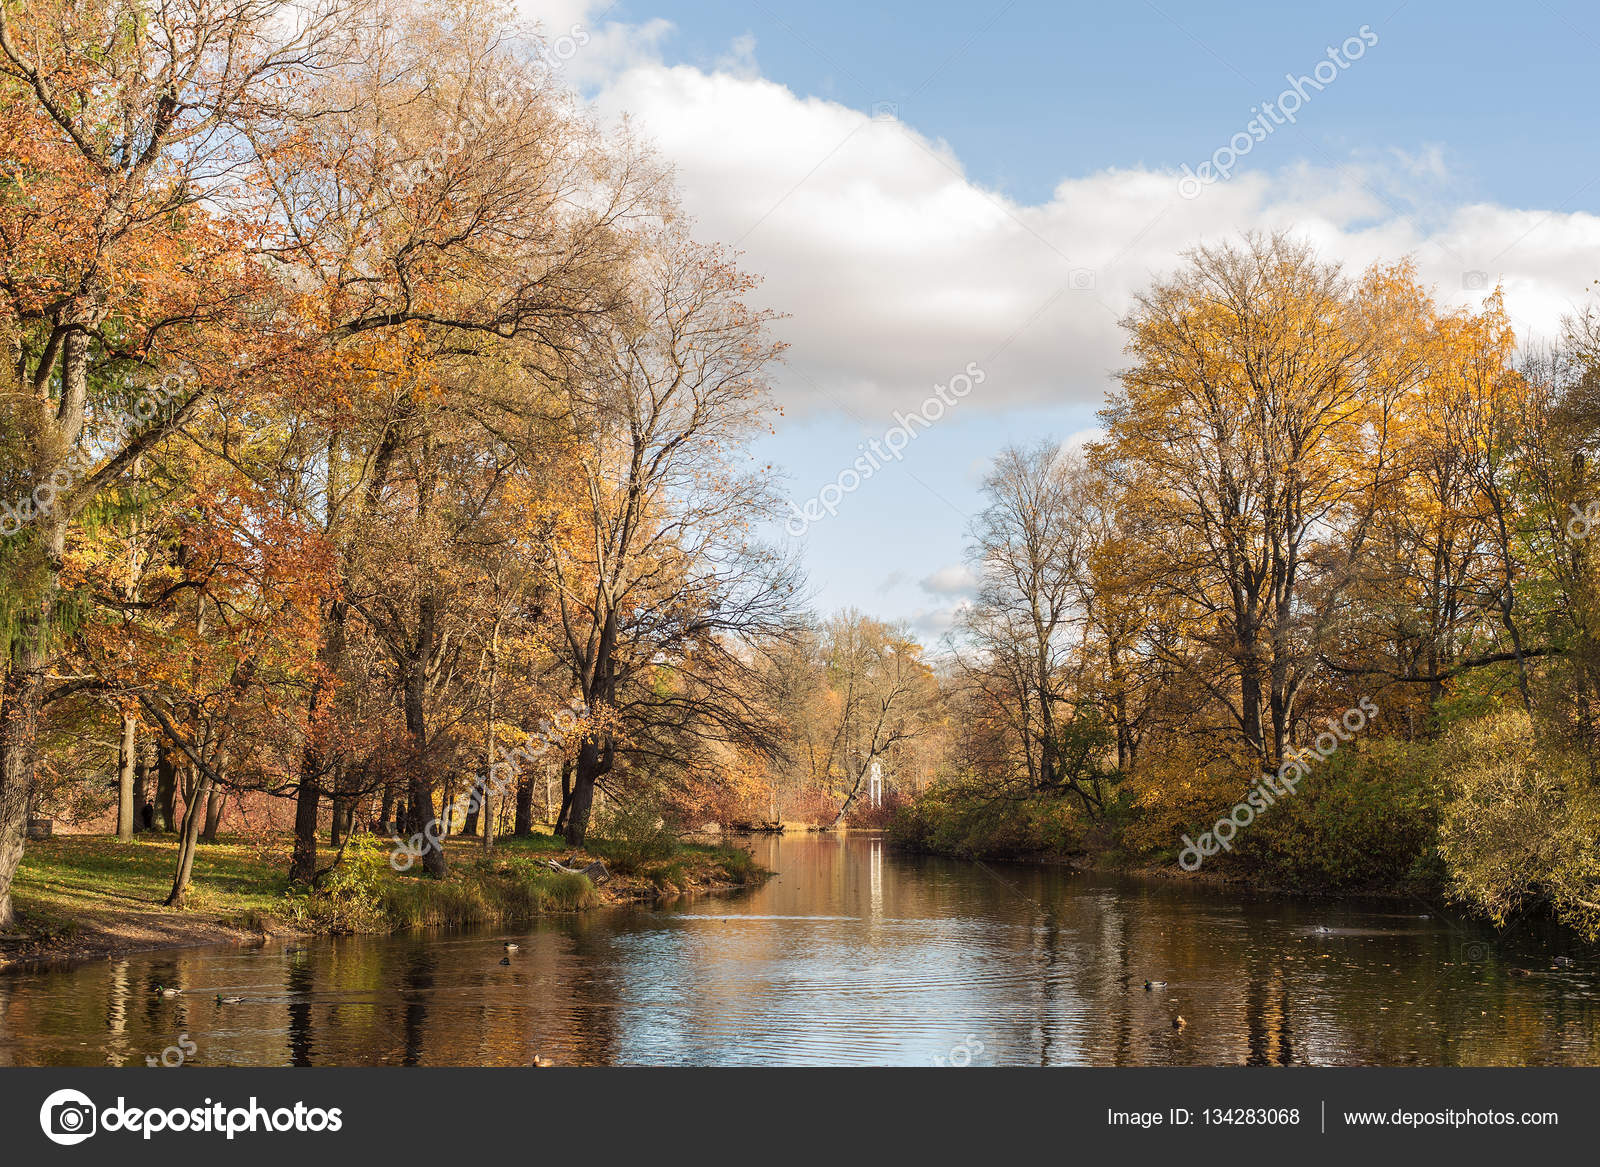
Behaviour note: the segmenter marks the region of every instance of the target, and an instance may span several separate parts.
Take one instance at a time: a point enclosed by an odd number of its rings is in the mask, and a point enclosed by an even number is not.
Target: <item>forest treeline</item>
[[[1591,931],[1600,918],[1596,765],[1596,429],[1600,330],[1580,318],[1548,352],[1519,347],[1498,295],[1472,310],[1442,309],[1404,261],[1352,276],[1287,235],[1201,249],[1137,300],[1127,319],[1129,365],[1104,411],[1105,437],[1080,451],[1046,444],[1001,452],[970,538],[978,594],[941,650],[865,614],[811,617],[793,551],[772,541],[780,481],[749,452],[778,417],[767,386],[781,349],[732,255],[693,236],[664,163],[626,127],[601,125],[561,77],[561,59],[494,2],[0,0],[0,236],[8,378],[0,420],[0,926],[34,815],[173,836],[172,904],[183,904],[197,850],[221,831],[259,831],[261,806],[283,806],[285,873],[314,886],[352,836],[522,835],[550,824],[578,847],[590,834],[770,818],[830,826],[887,822],[912,846],[994,855],[1106,848],[1169,859],[1367,699],[1380,711],[1233,840],[1226,858],[1276,881],[1351,887],[1444,879],[1497,918],[1539,901]],[[444,847],[417,852],[427,876],[450,874]]]
[[[1572,320],[1556,346],[1519,345],[1498,291],[1474,308],[1444,309],[1406,261],[1351,275],[1287,234],[1200,248],[1138,298],[1124,322],[1129,362],[1102,413],[1103,436],[1077,451],[1050,444],[1005,450],[985,483],[987,506],[973,525],[970,552],[980,591],[964,617],[947,698],[957,726],[947,784],[906,814],[898,830],[913,845],[994,853],[1110,847],[1197,867],[1210,854],[1236,872],[1279,885],[1355,888],[1445,884],[1497,920],[1543,905],[1592,935],[1600,925],[1600,740],[1596,737],[1600,671],[1600,479],[1593,462],[1600,436],[1600,334],[1592,317]]]

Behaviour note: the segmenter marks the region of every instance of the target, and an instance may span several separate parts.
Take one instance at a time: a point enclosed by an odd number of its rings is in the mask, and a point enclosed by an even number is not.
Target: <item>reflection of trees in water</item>
[[[1282,967],[1254,952],[1247,957],[1244,1003],[1247,1053],[1245,1059],[1247,1065],[1290,1065],[1294,1063],[1294,1046],[1291,1032],[1290,1007],[1290,987],[1284,980]]]
[[[552,1012],[559,1017],[566,1031],[557,1037],[571,1062],[578,1065],[606,1065],[615,1062],[619,1045],[620,1006],[624,999],[623,976],[647,974],[652,970],[632,968],[619,961],[614,942],[617,933],[645,927],[644,921],[628,916],[621,925],[599,913],[583,913],[567,921],[562,933],[567,945],[560,978],[553,987],[555,1010],[545,1009],[547,1024]]]
[[[419,1065],[427,1032],[428,1009],[435,982],[436,955],[432,947],[425,942],[412,944],[404,953],[401,976],[401,990],[403,1001],[401,1032],[402,1042],[402,1064],[408,1066]]]
[[[310,959],[291,960],[285,980],[290,999],[288,1010],[288,1041],[290,1064],[294,1066],[312,1066],[313,1036],[312,995],[314,988],[313,964]]]

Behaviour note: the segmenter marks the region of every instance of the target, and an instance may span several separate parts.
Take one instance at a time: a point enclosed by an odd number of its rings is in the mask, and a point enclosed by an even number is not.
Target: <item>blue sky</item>
[[[665,44],[667,60],[710,68],[740,35],[753,35],[763,74],[800,94],[830,98],[863,110],[888,101],[913,128],[950,142],[977,180],[1027,199],[1043,198],[1061,177],[1110,166],[1177,168],[1240,119],[1241,111],[1282,88],[1283,73],[1311,68],[1323,51],[1366,23],[1381,38],[1359,81],[1255,163],[1278,166],[1291,157],[1438,145],[1462,165],[1459,200],[1493,199],[1516,205],[1558,206],[1600,176],[1597,126],[1586,91],[1600,47],[1600,16],[1592,3],[1537,0],[1521,5],[1380,0],[1374,3],[1183,2],[952,4],[942,0],[871,4],[724,0],[716,3],[621,3],[611,17],[663,17],[679,30]],[[1578,206],[1595,208],[1600,186],[1585,191]]]
[[[1600,17],[1589,5],[1540,0],[1521,5],[1179,3],[954,5],[817,3],[530,0],[523,7],[558,32],[577,22],[591,34],[571,73],[604,116],[630,115],[670,163],[702,237],[738,244],[745,266],[766,277],[759,302],[787,315],[776,330],[791,347],[776,386],[786,415],[755,456],[781,465],[797,503],[813,496],[895,421],[971,361],[987,370],[985,382],[804,535],[804,557],[820,609],[849,605],[910,622],[931,640],[962,601],[962,539],[986,460],[1004,444],[1085,432],[1121,360],[1117,321],[1134,293],[1177,263],[1182,248],[1254,228],[1292,227],[1352,269],[1410,253],[1446,302],[1471,303],[1498,281],[1522,330],[1547,337],[1584,304],[1600,266],[1600,158],[1586,83],[1600,44]],[[1365,28],[1370,43],[1281,127],[1242,153],[1227,180],[1181,198],[1178,173],[1216,155],[1270,100]]]

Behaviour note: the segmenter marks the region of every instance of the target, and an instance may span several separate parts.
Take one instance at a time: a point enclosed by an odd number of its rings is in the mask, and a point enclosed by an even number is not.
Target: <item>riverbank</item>
[[[171,836],[141,836],[126,844],[103,836],[64,836],[31,843],[13,886],[17,923],[0,934],[0,971],[165,949],[260,941],[268,937],[393,932],[415,927],[518,923],[542,915],[755,887],[772,875],[738,848],[686,843],[643,860],[598,842],[592,850],[572,850],[559,838],[543,835],[501,840],[487,858],[476,840],[448,840],[452,878],[438,882],[415,872],[395,873],[388,863],[388,852],[375,842],[350,850],[339,870],[317,894],[291,889],[286,878],[287,840],[224,839],[198,848],[187,906],[176,910],[160,904],[170,889],[176,842]],[[550,870],[544,861],[569,859],[578,867],[599,859],[608,864],[609,877],[597,885],[582,875]],[[335,852],[325,849],[320,864],[331,864]]]

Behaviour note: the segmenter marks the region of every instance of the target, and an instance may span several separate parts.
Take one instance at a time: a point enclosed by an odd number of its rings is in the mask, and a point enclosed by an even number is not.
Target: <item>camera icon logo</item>
[[[1462,276],[1462,286],[1465,291],[1483,291],[1488,289],[1490,285],[1490,275],[1485,271],[1475,269],[1464,272]]]
[[[45,1099],[40,1111],[40,1124],[45,1136],[58,1145],[77,1145],[97,1133],[97,1110],[94,1102],[79,1090],[63,1089],[54,1092]]]
[[[1071,290],[1081,292],[1094,290],[1096,286],[1096,274],[1093,269],[1079,268],[1071,270],[1069,274],[1069,286]]]
[[[899,107],[897,103],[886,101],[879,101],[872,104],[871,115],[875,121],[891,121],[897,119],[899,112]]]

